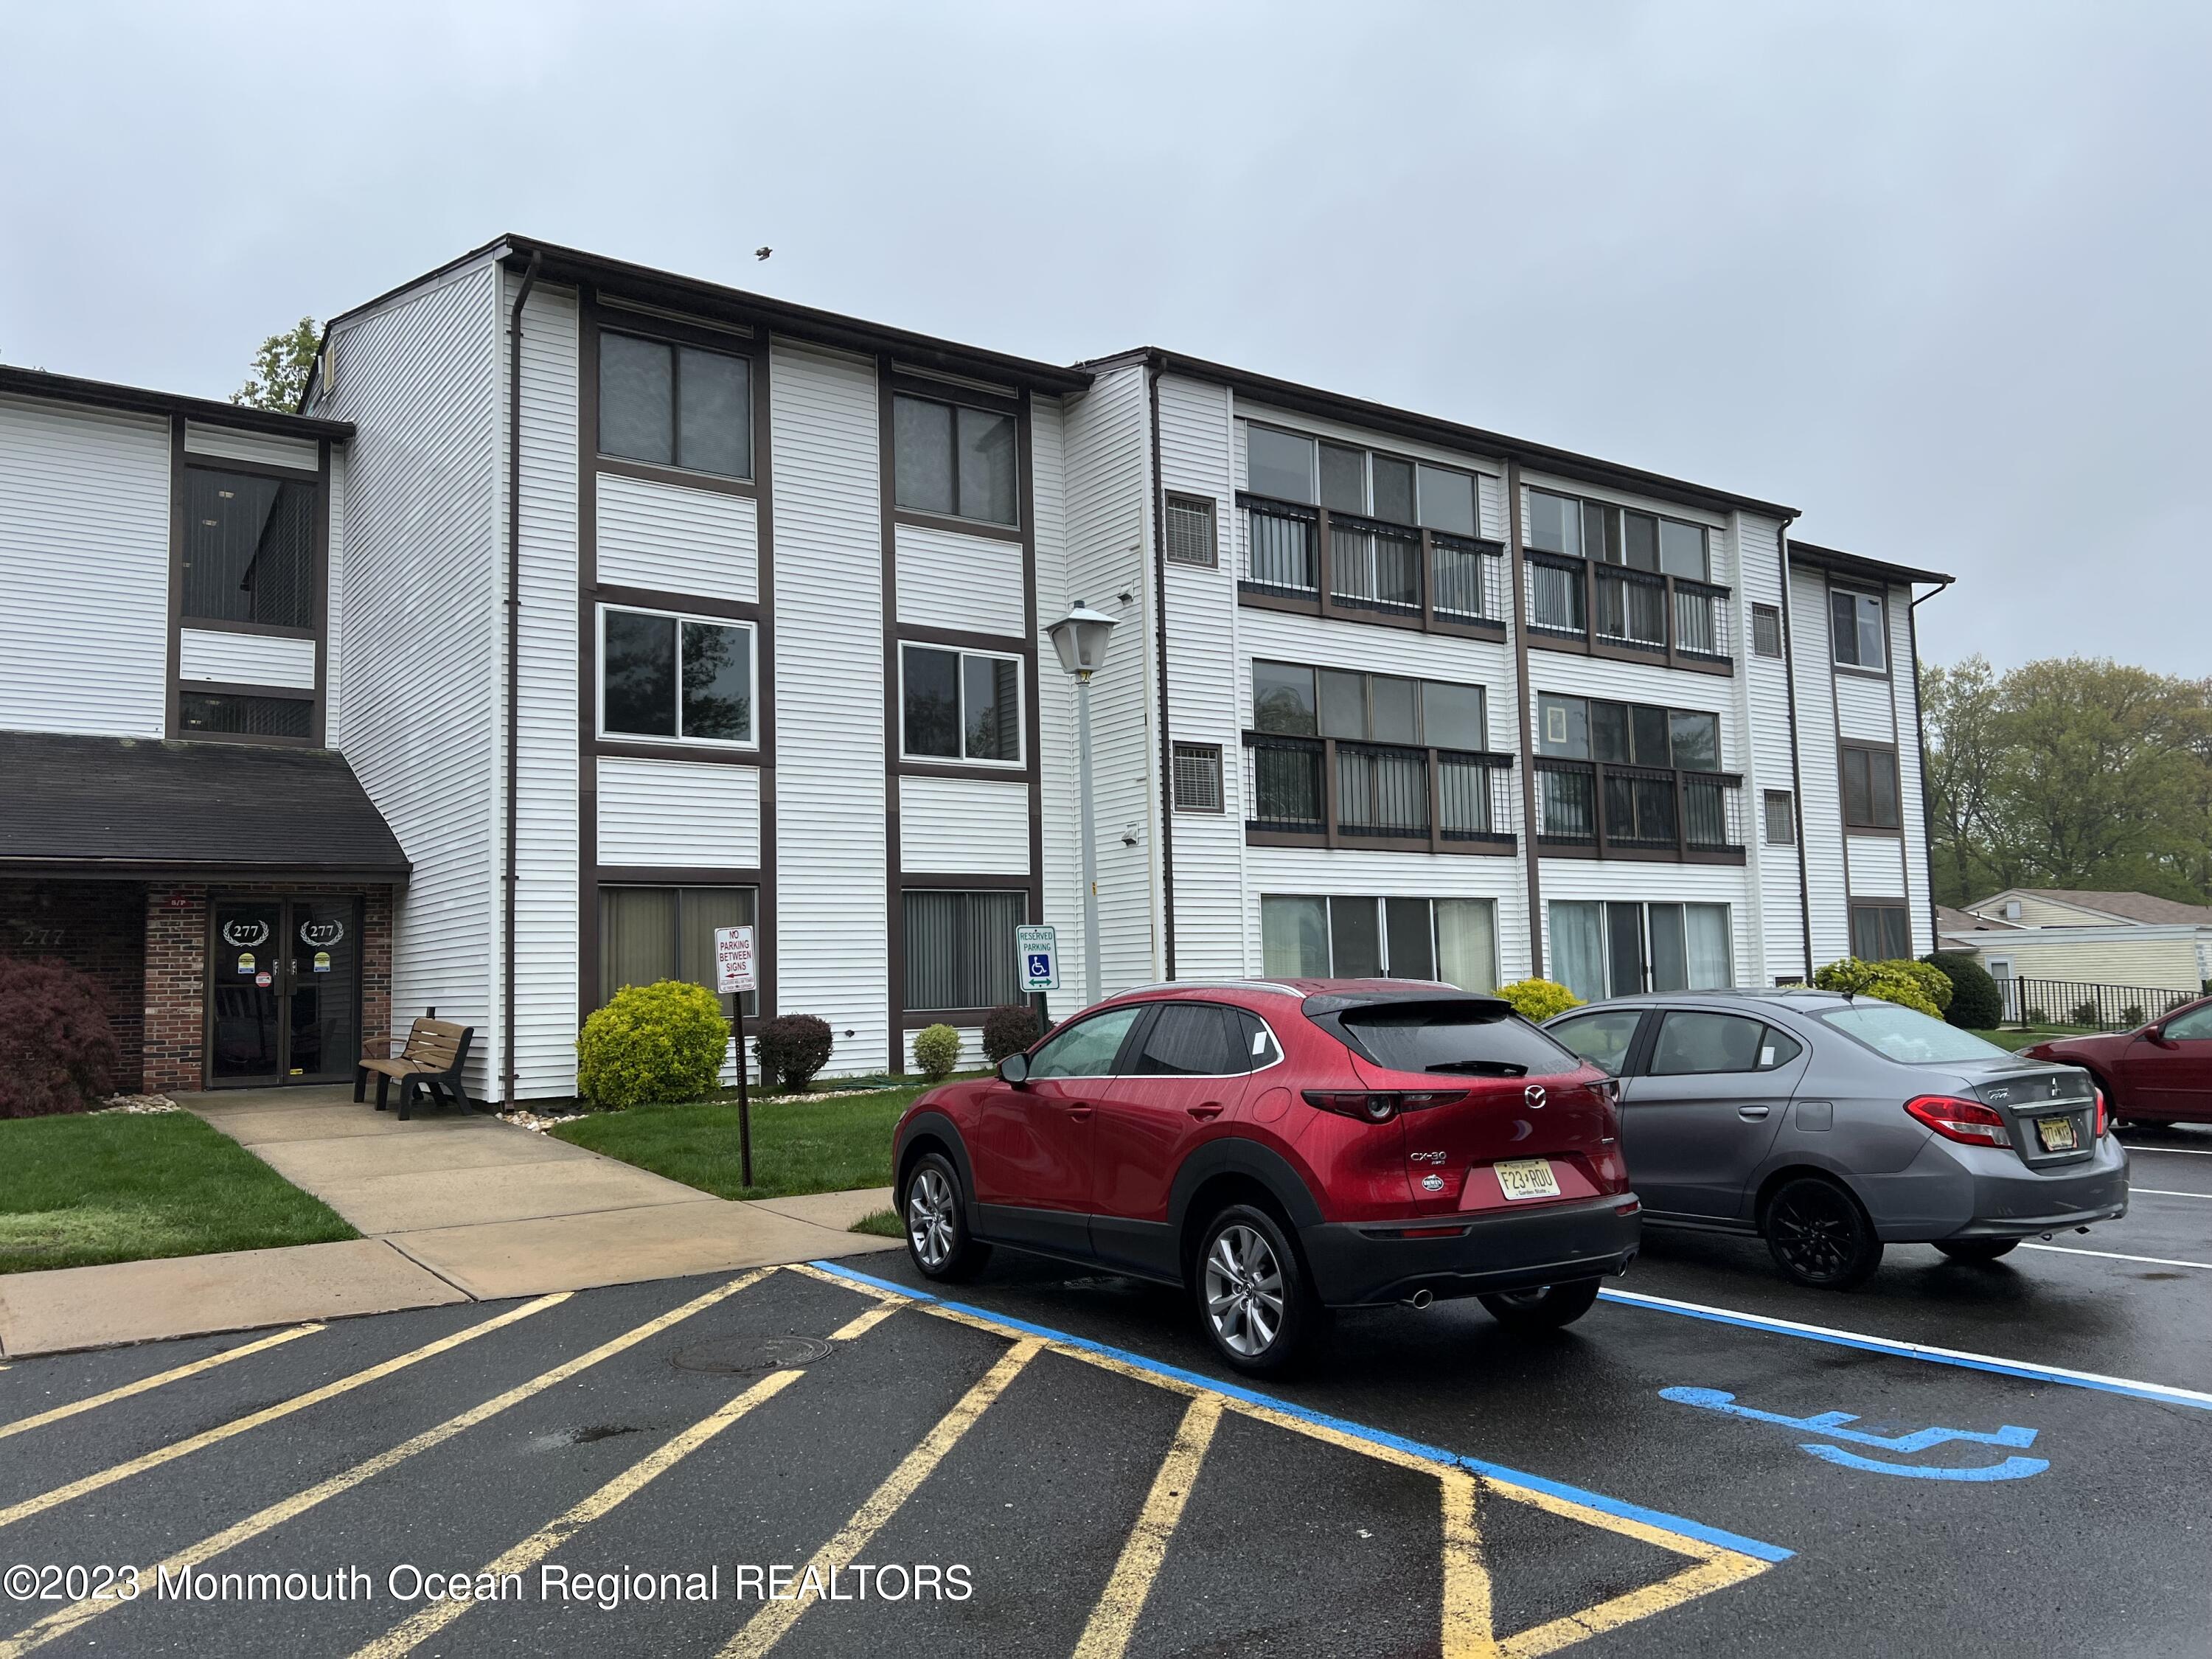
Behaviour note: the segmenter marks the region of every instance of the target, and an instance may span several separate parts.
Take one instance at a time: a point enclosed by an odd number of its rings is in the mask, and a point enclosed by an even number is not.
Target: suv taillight
[[[2108,1129],[2108,1120],[2106,1097],[2100,1087],[2094,1090],[2094,1127],[2095,1138],[2102,1139],[2106,1135]]]
[[[2011,1144],[2005,1118],[1998,1111],[1980,1103],[1951,1097],[1923,1096],[1906,1101],[1903,1109],[1937,1133],[1953,1141],[1969,1145],[2006,1147]]]
[[[1467,1099],[1469,1091],[1338,1091],[1312,1090],[1303,1091],[1305,1102],[1317,1109],[1377,1124],[1389,1121],[1401,1112],[1426,1109],[1454,1103]]]

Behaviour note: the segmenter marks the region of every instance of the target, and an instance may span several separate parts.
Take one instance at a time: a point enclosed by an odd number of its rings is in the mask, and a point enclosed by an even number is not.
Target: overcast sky
[[[1804,538],[1959,575],[1960,586],[1921,607],[1923,653],[1939,660],[2096,653],[2192,676],[2211,673],[2212,558],[2202,505],[2208,434],[2212,9],[2200,4],[1165,4],[441,5],[118,7],[0,0],[0,360],[208,396],[233,390],[260,337],[306,313],[321,319],[509,229],[876,319],[1057,362],[1153,343],[1800,506]]]

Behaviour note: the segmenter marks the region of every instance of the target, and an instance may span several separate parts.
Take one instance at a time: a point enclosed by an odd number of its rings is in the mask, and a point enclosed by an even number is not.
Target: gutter
[[[511,309],[509,333],[507,435],[507,523],[504,890],[501,1024],[502,1048],[502,1100],[513,1104],[516,1079],[516,1022],[514,1012],[519,876],[519,651],[520,624],[520,380],[523,311],[538,275],[540,256],[533,252]]]
[[[1942,936],[1934,896],[1932,835],[1929,815],[1930,801],[1927,775],[1924,726],[1924,701],[1922,695],[1921,672],[1917,644],[1917,606],[1947,590],[1954,579],[1946,577],[1942,584],[1926,594],[1912,599],[1908,605],[1908,641],[1913,654],[1916,735],[1923,803],[1923,864],[1928,872],[1929,914],[1932,939]]]
[[[1156,356],[1146,361],[1151,469],[1151,514],[1155,599],[1156,660],[1159,714],[1160,823],[1164,980],[1176,980],[1176,936],[1173,861],[1173,763],[1170,722],[1164,512],[1164,481],[1162,477],[1158,384],[1164,366]]]
[[[1799,737],[1799,709],[1795,678],[1795,657],[1791,619],[1794,608],[1793,569],[1788,532],[1795,514],[1782,520],[1776,530],[1784,582],[1781,611],[1786,691],[1790,710],[1789,725],[1796,838],[1800,882],[1801,934],[1804,951],[1804,984],[1811,987],[1814,971],[1810,921],[1808,865],[1806,848],[1808,829],[1802,791]]]

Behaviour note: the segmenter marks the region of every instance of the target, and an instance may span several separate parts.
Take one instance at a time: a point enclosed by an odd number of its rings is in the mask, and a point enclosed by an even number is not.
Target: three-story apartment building
[[[1793,509],[1154,350],[1063,368],[869,324],[511,236],[332,320],[301,416],[276,416],[9,370],[0,375],[0,947],[70,955],[104,973],[155,1088],[343,1075],[355,1044],[429,1006],[477,1028],[475,1089],[495,1099],[569,1095],[578,1024],[623,983],[710,976],[713,927],[752,921],[763,974],[747,1014],[819,1013],[836,1031],[836,1071],[904,1066],[915,1030],[1017,1000],[1012,928],[1052,921],[1064,945],[1055,1014],[1127,984],[1194,975],[1385,973],[1483,987],[1543,971],[1583,994],[1798,977],[1833,957],[1929,948],[1911,640],[1912,585],[1948,580],[1790,540]],[[1044,631],[1080,599],[1120,623],[1093,693],[1101,985],[1085,986],[1073,696]]]

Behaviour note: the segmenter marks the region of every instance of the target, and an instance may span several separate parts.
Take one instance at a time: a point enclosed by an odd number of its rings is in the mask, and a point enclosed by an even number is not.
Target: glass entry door
[[[213,1086],[337,1081],[350,1078],[360,1054],[359,900],[344,896],[215,900],[210,974],[209,1080]]]

